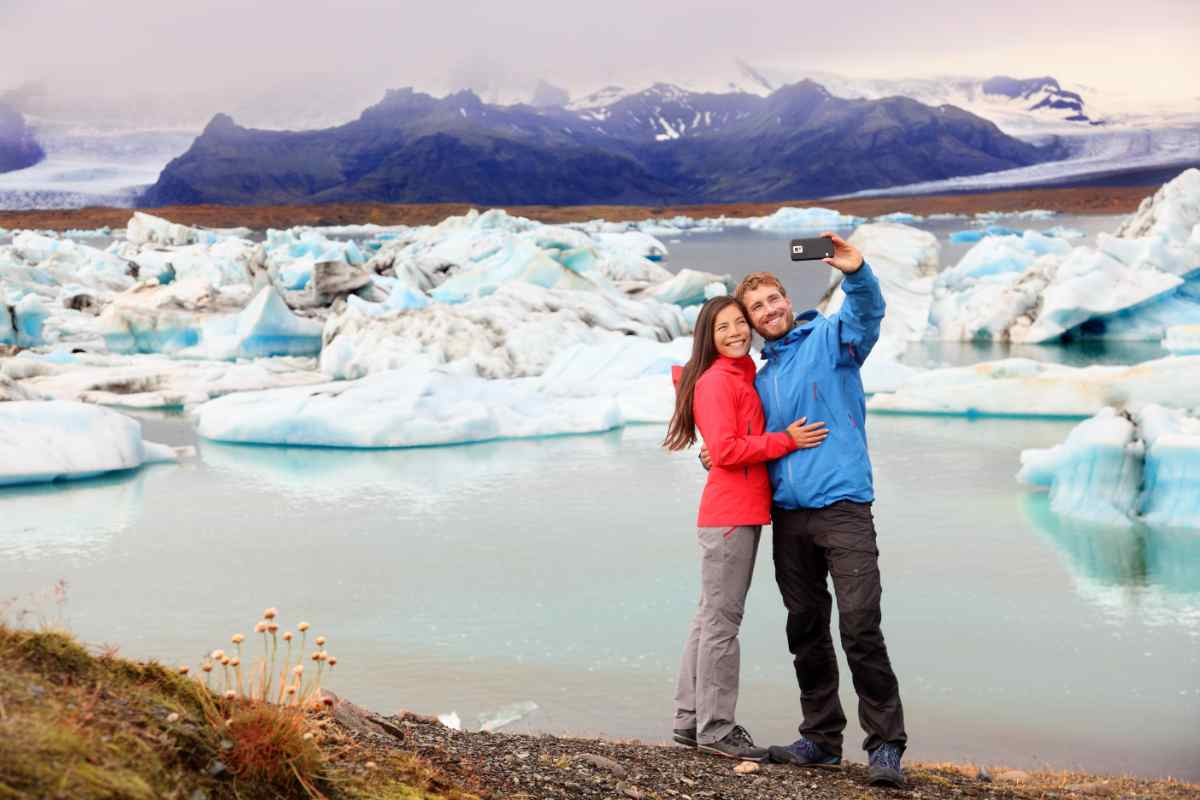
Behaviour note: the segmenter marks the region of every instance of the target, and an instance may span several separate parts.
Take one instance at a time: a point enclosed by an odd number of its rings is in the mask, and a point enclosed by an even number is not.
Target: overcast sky
[[[307,80],[344,88],[345,96],[376,98],[385,88],[411,85],[440,94],[456,84],[526,86],[539,76],[578,94],[608,83],[637,86],[661,79],[678,82],[716,80],[735,72],[735,60],[802,70],[826,70],[859,77],[914,77],[938,74],[1035,76],[1049,73],[1063,81],[1172,102],[1200,97],[1200,3],[1193,0],[1061,0],[1012,0],[988,5],[938,0],[803,3],[795,0],[761,0],[749,8],[740,3],[687,0],[605,0],[588,4],[543,0],[388,3],[357,0],[330,5],[309,0],[245,2],[148,0],[0,0],[0,89],[32,79],[94,93],[123,94],[133,88],[238,97],[285,82],[301,87]]]

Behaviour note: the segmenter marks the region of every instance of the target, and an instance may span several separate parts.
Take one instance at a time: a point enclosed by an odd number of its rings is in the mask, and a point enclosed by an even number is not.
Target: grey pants
[[[701,592],[699,604],[687,637],[677,681],[674,724],[675,729],[696,729],[698,742],[710,745],[726,736],[734,726],[739,683],[740,663],[739,627],[743,617],[746,595],[750,586],[762,526],[698,528],[698,538],[701,554]]]

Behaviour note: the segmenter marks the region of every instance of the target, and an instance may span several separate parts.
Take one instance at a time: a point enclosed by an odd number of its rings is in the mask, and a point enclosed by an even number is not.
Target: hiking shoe
[[[899,746],[891,743],[884,743],[869,753],[869,773],[868,782],[872,785],[887,786],[902,788],[905,784],[901,769],[902,750]]]
[[[790,745],[782,746],[770,746],[769,751],[770,758],[774,763],[789,764],[800,767],[831,768],[839,768],[841,764],[841,757],[830,753],[819,745],[807,739],[802,736]]]
[[[697,747],[698,743],[696,738],[697,732],[695,728],[690,728],[686,729],[673,729],[673,740],[678,744],[690,747]]]
[[[748,732],[741,725],[736,725],[722,740],[709,744],[698,744],[698,750],[704,752],[724,757],[748,761],[765,761],[768,755],[768,751],[755,745]]]

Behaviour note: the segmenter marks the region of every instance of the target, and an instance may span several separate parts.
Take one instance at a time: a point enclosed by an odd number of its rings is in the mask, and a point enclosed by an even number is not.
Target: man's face
[[[757,288],[747,291],[742,298],[750,317],[750,323],[758,334],[768,341],[779,339],[790,331],[794,322],[793,308],[789,299],[782,293],[778,287],[770,284],[762,284]]]

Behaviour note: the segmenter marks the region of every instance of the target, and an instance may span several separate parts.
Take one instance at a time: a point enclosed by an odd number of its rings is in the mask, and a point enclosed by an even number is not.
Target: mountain
[[[813,81],[802,81],[762,97],[746,93],[695,93],[660,83],[643,92],[615,96],[605,105],[536,108],[526,105],[494,106],[466,90],[440,99],[408,89],[390,91],[352,123],[322,130],[294,132],[242,128],[226,115],[215,116],[186,153],[170,162],[142,200],[147,206],[174,203],[270,204],[369,201],[402,202],[466,201],[487,204],[667,203],[796,199],[1025,166],[1059,157],[1056,146],[1036,147],[1006,135],[992,123],[952,106],[930,107],[909,99],[855,100],[835,97]]]
[[[38,163],[45,157],[45,152],[35,139],[32,132],[26,125],[24,116],[7,104],[0,103],[0,173],[23,169]]]

